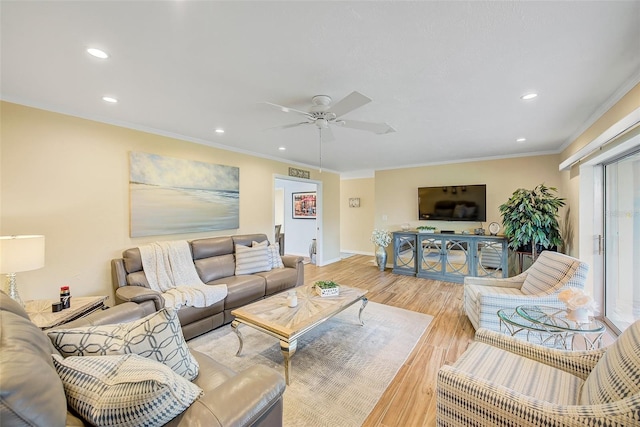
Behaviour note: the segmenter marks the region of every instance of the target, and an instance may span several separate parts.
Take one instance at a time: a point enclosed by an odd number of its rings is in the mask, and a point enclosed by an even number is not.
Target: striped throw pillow
[[[271,265],[269,257],[267,242],[265,240],[264,244],[260,244],[250,247],[238,244],[235,245],[235,253],[236,269],[235,274],[238,275],[251,274],[259,272],[270,271],[271,269]]]
[[[62,381],[68,403],[80,416],[93,425],[100,426],[124,426],[163,425],[170,421],[185,410],[201,395],[202,391],[199,387],[177,374],[165,365],[134,354],[89,357],[74,356],[64,359],[58,355],[53,355],[53,363]]]

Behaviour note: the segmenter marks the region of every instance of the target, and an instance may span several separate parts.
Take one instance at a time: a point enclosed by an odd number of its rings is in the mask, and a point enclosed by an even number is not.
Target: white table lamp
[[[7,274],[7,278],[8,292],[10,297],[22,305],[25,306],[19,295],[16,282],[15,273],[34,270],[44,267],[45,255],[45,237],[41,235],[20,235],[18,236],[0,236],[0,273]]]

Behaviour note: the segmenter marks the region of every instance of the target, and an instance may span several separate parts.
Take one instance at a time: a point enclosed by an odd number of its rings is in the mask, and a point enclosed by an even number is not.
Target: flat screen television
[[[418,220],[463,221],[482,222],[486,221],[486,185],[477,185],[442,186],[434,187],[422,187],[418,188]]]

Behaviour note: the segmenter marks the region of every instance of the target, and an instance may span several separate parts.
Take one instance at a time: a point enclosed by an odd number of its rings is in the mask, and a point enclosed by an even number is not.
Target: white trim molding
[[[636,126],[640,123],[640,108],[638,108],[616,123],[589,143],[562,162],[559,166],[559,171],[569,170],[572,166],[624,133]]]

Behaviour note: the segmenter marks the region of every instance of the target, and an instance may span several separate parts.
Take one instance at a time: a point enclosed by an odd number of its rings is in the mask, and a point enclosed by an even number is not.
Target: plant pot
[[[375,253],[376,258],[376,262],[380,271],[384,271],[386,266],[387,256],[386,250],[383,246],[378,246]]]

